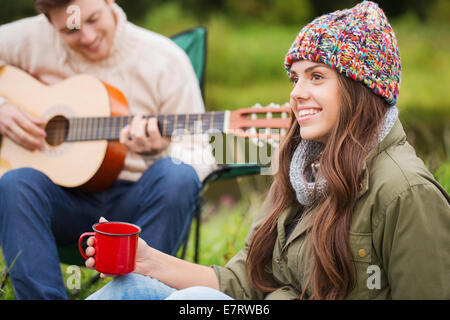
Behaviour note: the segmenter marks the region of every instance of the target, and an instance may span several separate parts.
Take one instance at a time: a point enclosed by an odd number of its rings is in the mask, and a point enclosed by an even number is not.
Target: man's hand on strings
[[[128,147],[129,150],[136,153],[144,155],[154,155],[161,152],[167,148],[170,143],[170,137],[162,137],[157,124],[157,118],[153,117],[146,119],[142,115],[138,115],[133,118],[131,123],[123,128],[120,133],[120,142]]]

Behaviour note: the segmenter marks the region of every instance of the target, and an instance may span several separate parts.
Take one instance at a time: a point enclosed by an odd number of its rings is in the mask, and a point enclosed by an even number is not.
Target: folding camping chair
[[[207,42],[207,32],[205,27],[196,27],[175,35],[170,38],[184,50],[190,59],[199,82],[202,94],[204,90],[204,81],[206,64]],[[238,177],[259,174],[264,166],[254,163],[243,163],[241,164],[232,164],[222,165],[208,175],[202,183],[202,191],[207,184],[217,181],[232,179]],[[80,255],[78,249],[78,244],[66,246],[62,246],[58,247],[59,256],[62,263],[72,265],[79,265],[84,266],[84,260]],[[202,193],[200,191],[196,212],[194,216],[195,223],[194,256],[194,261],[198,263],[199,257],[199,239],[201,223]],[[190,232],[184,242],[180,257],[184,259],[186,254],[188,241]],[[96,277],[89,282],[93,283],[100,278]]]

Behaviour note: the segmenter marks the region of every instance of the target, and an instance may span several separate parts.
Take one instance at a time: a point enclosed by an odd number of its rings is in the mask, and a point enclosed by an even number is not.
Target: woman
[[[147,246],[142,240],[139,244],[136,273],[150,276],[128,275],[116,279],[90,298],[185,299],[390,299],[450,299],[450,199],[448,194],[433,178],[407,141],[395,106],[399,92],[401,65],[396,38],[382,10],[374,2],[364,1],[353,8],[334,12],[316,19],[301,30],[286,56],[285,66],[293,86],[291,94],[292,122],[279,154],[280,168],[259,216],[250,230],[245,247],[223,267],[209,267],[197,265],[163,254]],[[95,262],[91,257],[85,264],[91,268]],[[89,247],[87,253],[93,255],[94,249]]]

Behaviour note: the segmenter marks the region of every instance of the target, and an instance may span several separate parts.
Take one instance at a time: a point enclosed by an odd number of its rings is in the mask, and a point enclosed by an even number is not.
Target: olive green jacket
[[[408,143],[401,124],[398,120],[384,140],[368,154],[363,170],[359,196],[351,223],[349,240],[356,272],[356,284],[347,299],[450,299],[450,198],[447,192],[438,184]],[[247,237],[245,247],[230,260],[225,267],[213,266],[219,279],[220,290],[236,299],[298,299],[309,277],[312,264],[310,238],[310,228],[314,211],[306,212],[287,240],[285,234],[285,228],[298,214],[300,206],[294,205],[283,213],[278,222],[278,236],[274,247],[272,261],[266,268],[273,281],[279,285],[279,289],[267,294],[254,289],[248,281],[245,264],[249,239],[270,212],[270,203],[266,200]],[[311,284],[306,291],[307,296],[311,295]]]

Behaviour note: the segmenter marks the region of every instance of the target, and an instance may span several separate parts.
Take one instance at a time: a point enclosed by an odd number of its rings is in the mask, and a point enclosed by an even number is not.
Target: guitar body
[[[113,183],[123,166],[127,150],[125,146],[116,141],[110,142],[106,140],[52,143],[46,138],[44,150],[31,152],[19,146],[3,135],[0,147],[0,176],[9,170],[26,167],[34,168],[44,173],[56,184],[66,187],[79,187],[86,191],[94,192],[103,190]],[[12,104],[41,119],[48,122],[58,116],[66,118],[75,117],[105,117],[128,114],[128,107],[126,99],[120,91],[108,85],[89,75],[78,75],[52,86],[45,85],[19,69],[10,66],[6,66],[0,69],[0,96],[6,97]]]

